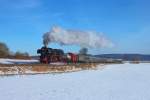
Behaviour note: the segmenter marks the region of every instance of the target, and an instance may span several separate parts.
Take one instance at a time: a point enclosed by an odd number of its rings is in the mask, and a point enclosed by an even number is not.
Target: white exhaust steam
[[[89,32],[74,30],[67,30],[57,26],[57,27],[55,26],[53,27],[52,27],[51,31],[44,34],[43,37],[43,43],[46,47],[49,43],[55,42],[53,43],[58,43],[62,45],[79,45],[80,47],[91,48],[97,48],[108,47],[112,47],[113,45],[107,38],[102,35],[102,33],[100,33],[89,31]]]

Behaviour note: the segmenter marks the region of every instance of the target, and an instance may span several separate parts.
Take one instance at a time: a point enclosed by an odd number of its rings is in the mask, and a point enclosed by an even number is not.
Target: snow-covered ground
[[[0,100],[150,100],[150,64],[146,63],[140,64],[129,64],[125,63],[127,64],[120,64],[106,65],[106,68],[97,70],[89,70],[77,72],[70,73],[56,74],[34,75],[20,76],[16,76],[0,77]]]
[[[25,64],[36,63],[40,62],[37,60],[27,60],[13,59],[2,59],[1,57],[0,62],[0,64]]]

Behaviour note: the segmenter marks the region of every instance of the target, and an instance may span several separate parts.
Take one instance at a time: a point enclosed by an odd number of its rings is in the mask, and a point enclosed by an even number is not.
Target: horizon
[[[115,0],[107,1],[109,0],[104,1],[100,0],[64,0],[60,1],[56,0],[28,0],[24,1],[16,0],[13,1],[9,0],[0,0],[0,14],[1,12],[0,20],[1,24],[0,25],[0,42],[3,42],[7,44],[11,51],[16,52],[16,51],[27,52],[31,55],[36,55],[36,50],[42,47],[43,43],[42,36],[47,32],[55,25],[59,26],[65,29],[69,29],[85,31],[92,31],[104,34],[115,46],[110,48],[88,49],[90,54],[145,54],[150,54],[150,47],[147,45],[150,44],[149,34],[150,30],[150,11],[149,13],[150,7],[150,1],[146,0],[129,0],[123,1]],[[48,47],[62,49],[66,52],[72,51],[76,53],[80,50],[80,46],[76,45],[62,46],[56,43],[51,43]]]

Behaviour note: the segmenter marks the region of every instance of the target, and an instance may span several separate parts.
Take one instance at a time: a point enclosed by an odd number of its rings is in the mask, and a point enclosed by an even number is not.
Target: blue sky
[[[113,53],[133,53],[150,54],[150,46],[149,48],[150,40],[150,5],[149,7],[150,1],[148,0],[0,0],[0,41],[6,43],[10,48],[13,52],[18,51],[26,51],[33,55],[36,54],[36,49],[42,47],[42,37],[43,33],[48,32],[53,25],[58,25],[64,28],[69,29],[74,29],[86,31],[92,31],[102,32],[116,45],[112,48],[89,49],[89,52],[94,54]],[[66,52],[69,51],[77,52],[80,48],[77,46],[64,46],[62,47],[57,44],[51,44],[50,47],[57,48],[63,48]]]

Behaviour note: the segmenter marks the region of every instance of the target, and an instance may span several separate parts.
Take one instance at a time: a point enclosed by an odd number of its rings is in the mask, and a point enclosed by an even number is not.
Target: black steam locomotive
[[[64,53],[63,50],[59,49],[54,49],[45,47],[41,47],[43,48],[37,50],[37,53],[40,54],[41,54],[40,57],[40,61],[41,63],[45,63],[58,62],[62,62],[63,60]]]
[[[76,63],[78,60],[78,56],[72,53],[69,53],[65,54],[63,50],[59,49],[54,49],[45,47],[41,47],[43,48],[37,50],[37,53],[40,54],[40,62],[43,63],[48,64],[54,62],[68,62],[68,61]]]

